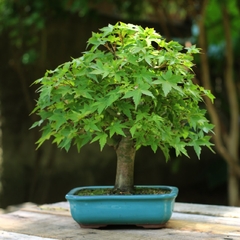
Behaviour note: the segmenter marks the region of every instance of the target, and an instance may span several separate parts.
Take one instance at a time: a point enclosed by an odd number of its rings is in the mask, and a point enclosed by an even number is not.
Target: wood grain
[[[0,239],[17,239],[36,240],[43,239],[47,240],[52,239],[62,239],[67,240],[71,239],[98,240],[104,239],[109,240],[150,240],[161,239],[172,240],[192,240],[205,239],[240,240],[240,208],[234,208],[230,207],[180,203],[176,203],[174,212],[171,219],[163,229],[147,230],[133,226],[111,226],[101,229],[82,229],[71,218],[69,210],[69,206],[67,202],[60,202],[60,203],[41,205],[43,206],[30,205],[26,205],[22,208],[16,211],[9,213],[0,215]]]

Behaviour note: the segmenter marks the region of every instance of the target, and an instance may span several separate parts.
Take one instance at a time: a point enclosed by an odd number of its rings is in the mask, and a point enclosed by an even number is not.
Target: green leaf
[[[97,131],[97,132],[101,131],[100,129],[93,121],[86,119],[84,122],[84,130],[88,132],[88,131],[93,132]]]
[[[150,146],[151,146],[151,150],[152,149],[155,154],[158,148],[158,145],[154,142],[152,142]]]
[[[103,35],[101,36],[105,37],[111,33],[112,33],[112,32],[114,28],[114,26],[110,24],[109,23],[107,27],[104,27],[100,29],[103,33]]]
[[[135,106],[135,108],[136,110],[141,100],[142,93],[140,88],[139,90],[137,86],[136,89],[137,90],[128,91],[122,98],[122,99],[127,98],[132,98],[134,102]]]
[[[113,93],[112,91],[110,95],[109,93],[109,99],[108,97],[106,107],[108,107],[112,105],[116,100],[118,100],[120,96],[118,95],[120,94],[118,94],[113,91]]]
[[[67,151],[69,151],[71,144],[72,139],[69,137],[68,137],[64,138],[64,139],[59,145],[60,148],[63,148]]]
[[[203,90],[203,91],[207,97],[211,100],[212,104],[214,102],[215,96],[209,91],[211,90]]]
[[[206,133],[212,132],[213,134],[212,128],[213,130],[214,126],[213,124],[205,123],[202,129],[205,133]]]
[[[182,131],[182,135],[185,140],[189,135],[189,130],[187,129],[188,130],[184,129]]]
[[[181,80],[184,78],[180,75],[172,75],[169,79],[169,81],[172,83],[176,83],[174,84],[181,82]]]
[[[41,120],[38,121],[32,124],[32,125],[29,129],[35,128],[36,126],[40,126],[43,122],[42,118]]]
[[[100,69],[96,69],[90,72],[92,74],[99,75],[103,75],[105,72],[105,70]]]
[[[149,56],[145,56],[145,58],[144,58],[147,63],[151,66],[152,66],[152,59],[151,61],[152,56],[148,55]]]
[[[160,66],[165,59],[165,56],[160,56],[156,59],[158,59],[158,65]]]
[[[45,101],[50,101],[51,96],[51,92],[53,88],[52,86],[46,86],[45,88],[41,88],[41,96],[39,97],[44,98],[45,98]]]
[[[99,141],[101,152],[103,148],[107,142],[108,135],[106,133],[100,132],[101,133],[97,133],[97,135],[92,139],[91,143],[97,141]]]
[[[43,142],[49,139],[50,139],[50,138],[52,134],[52,130],[50,125],[48,124],[46,125],[40,130],[44,131],[42,132],[42,136],[40,138],[36,143],[38,144],[37,149],[43,144]]]
[[[126,126],[119,121],[118,122],[114,122],[106,129],[109,130],[110,134],[109,133],[110,138],[115,134],[121,135],[122,136],[126,136],[122,129],[126,128]]]
[[[60,135],[55,135],[55,137],[53,141],[51,142],[54,143],[55,143],[59,146],[62,140],[63,140],[63,136],[59,134]]]
[[[201,149],[201,147],[195,142],[194,144],[193,142],[194,151],[196,152],[198,159],[200,159]]]
[[[80,89],[80,87],[76,89],[75,92],[74,98],[79,98],[83,97],[89,99],[93,99],[92,95],[90,94],[94,91],[88,90],[90,89],[85,89],[81,87]]]
[[[186,52],[190,54],[195,54],[200,52],[200,49],[195,47],[197,46],[195,45],[190,46],[192,47],[186,47],[184,48],[188,51]]]
[[[127,61],[132,64],[136,66],[138,66],[138,64],[137,60],[138,60],[137,56],[136,56],[132,54],[129,54],[125,57],[127,57]]]
[[[178,156],[182,154],[183,154],[188,157],[189,157],[185,148],[186,144],[185,142],[184,144],[184,142],[180,140],[179,136],[176,136],[174,140],[173,138],[173,146],[175,149],[176,156]]]
[[[108,107],[108,98],[100,97],[102,98],[98,98],[92,106],[92,107],[96,107],[97,109],[98,114],[100,115],[103,111],[105,109]]]
[[[162,77],[167,81],[169,81],[171,79],[173,75],[171,70],[168,70],[166,73],[162,74]]]
[[[145,95],[150,96],[150,97],[155,98],[155,97],[152,93],[151,91],[147,90],[141,90],[141,93]]]
[[[132,119],[132,114],[131,110],[135,109],[134,108],[131,103],[129,103],[122,101],[120,101],[118,102],[119,114],[122,114],[122,112],[130,119]]]
[[[86,133],[85,134],[76,136],[75,141],[75,145],[76,143],[77,147],[79,153],[81,148],[92,140],[92,134],[88,132]]]
[[[166,160],[167,163],[169,159],[170,159],[169,148],[169,147],[164,146],[160,145],[160,147],[163,153]]]
[[[142,51],[144,49],[141,47],[133,47],[131,50],[131,52],[133,55],[138,53]]]
[[[164,94],[164,95],[166,98],[169,92],[170,92],[172,88],[172,84],[166,81],[163,81],[162,83],[162,87]]]
[[[133,99],[135,106],[135,108],[136,110],[141,100],[142,93],[141,90],[136,90],[138,91],[133,91]]]
[[[91,44],[92,46],[93,44],[93,48],[90,50],[95,51],[98,47],[100,45],[104,45],[106,42],[106,40],[102,40],[102,38],[100,38],[101,34],[97,33],[92,33],[92,37],[88,39],[90,40],[86,41],[88,42],[87,47]]]
[[[49,117],[49,120],[56,122],[55,123],[56,132],[66,121],[65,116],[64,118],[62,113],[53,113],[53,115]]]
[[[131,136],[134,137],[136,131],[139,127],[138,123],[137,125],[136,123],[135,125],[133,125],[130,129]]]

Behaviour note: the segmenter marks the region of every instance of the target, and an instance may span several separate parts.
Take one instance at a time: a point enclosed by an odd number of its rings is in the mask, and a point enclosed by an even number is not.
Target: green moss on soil
[[[82,189],[75,194],[75,195],[84,196],[104,195],[152,195],[163,194],[167,194],[171,192],[171,190],[169,190],[158,188],[147,188],[135,187],[133,191],[134,192],[130,192],[112,191],[114,190],[113,188],[93,189]]]

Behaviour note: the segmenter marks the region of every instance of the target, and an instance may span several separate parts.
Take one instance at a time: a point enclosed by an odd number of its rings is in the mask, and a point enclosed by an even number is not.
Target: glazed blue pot
[[[90,228],[96,228],[108,225],[135,225],[147,228],[159,228],[164,226],[164,225],[171,217],[174,205],[175,199],[178,193],[178,188],[169,186],[138,186],[136,187],[151,188],[160,188],[164,190],[170,190],[171,192],[166,194],[146,195],[105,195],[83,196],[76,195],[77,192],[82,189],[113,188],[112,186],[91,186],[89,187],[80,187],[72,189],[66,196],[66,198],[70,205],[70,210],[72,217],[81,227]]]

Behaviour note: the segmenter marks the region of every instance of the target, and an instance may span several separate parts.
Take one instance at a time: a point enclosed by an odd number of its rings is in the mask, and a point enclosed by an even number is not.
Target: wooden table
[[[88,240],[152,240],[158,239],[165,240],[194,240],[203,239],[240,240],[240,208],[220,206],[179,203],[175,203],[174,212],[171,219],[167,224],[165,228],[152,230],[148,230],[131,226],[124,226],[110,227],[102,229],[81,229],[72,219],[69,212],[69,206],[67,202],[58,202],[60,203],[41,205],[43,206],[28,205],[16,211],[5,214],[0,214],[0,239],[9,240],[15,239],[20,240],[38,240],[42,239],[46,240],[55,239],[73,240],[77,239]]]

